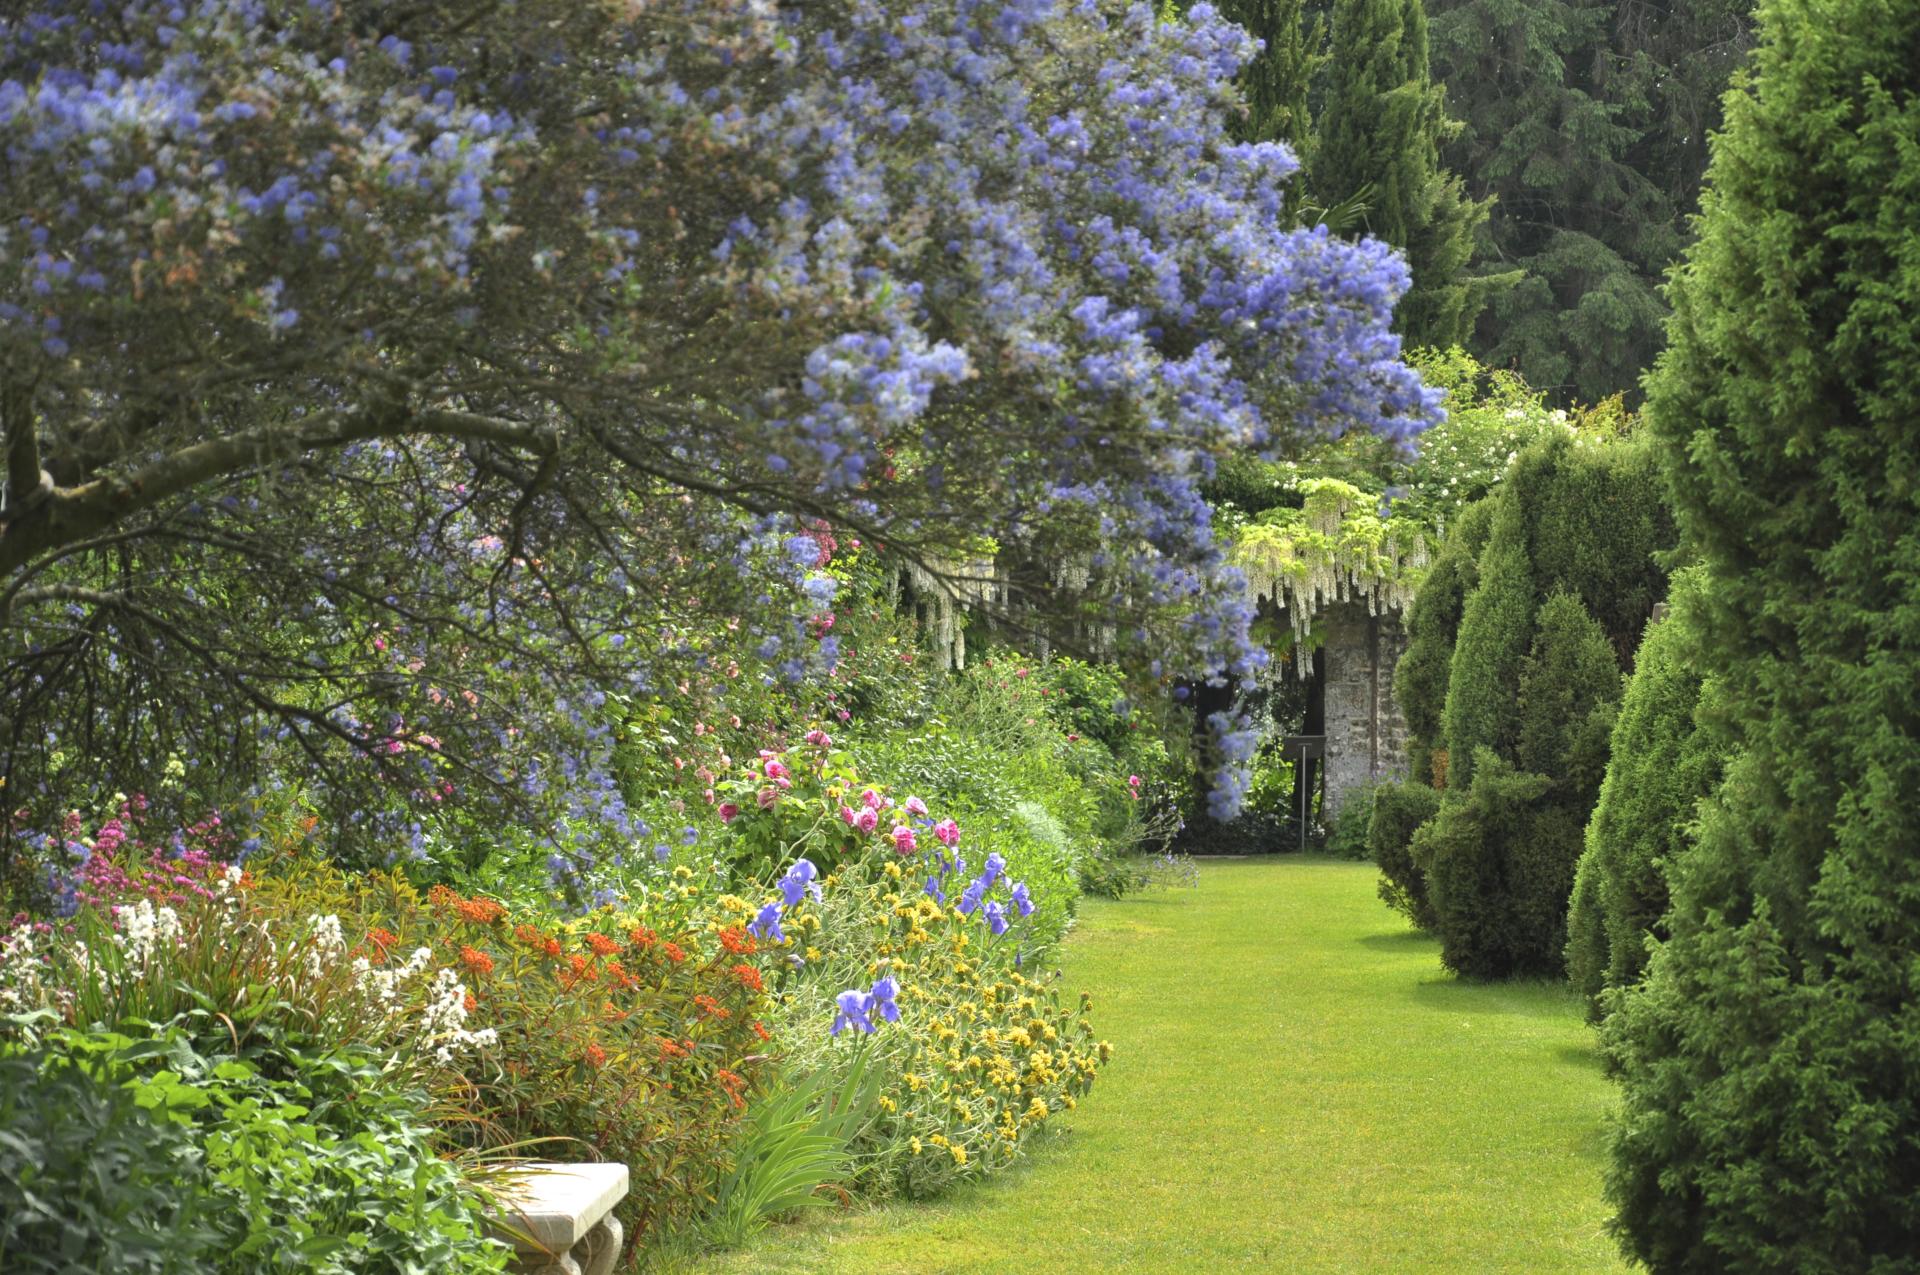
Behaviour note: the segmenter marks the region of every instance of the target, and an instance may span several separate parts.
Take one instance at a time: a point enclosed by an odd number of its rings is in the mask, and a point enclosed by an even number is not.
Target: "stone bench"
[[[629,1191],[629,1171],[625,1164],[605,1163],[570,1164],[538,1162],[516,1168],[495,1195],[493,1233],[514,1246],[517,1255],[515,1269],[528,1275],[610,1275],[623,1246],[624,1231],[612,1211]]]

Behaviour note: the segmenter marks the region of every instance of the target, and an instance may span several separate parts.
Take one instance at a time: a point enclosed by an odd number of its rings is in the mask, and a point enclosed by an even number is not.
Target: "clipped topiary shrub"
[[[1610,643],[1577,597],[1557,592],[1541,607],[1532,648],[1518,663],[1512,712],[1513,761],[1484,745],[1477,750],[1468,787],[1450,790],[1430,834],[1421,841],[1437,928],[1443,940],[1443,961],[1458,972],[1485,977],[1559,973],[1564,959],[1567,909],[1585,825],[1604,771],[1609,730],[1621,687]]]
[[[1627,1253],[1658,1272],[1909,1272],[1920,1253],[1920,626],[1920,256],[1920,6],[1849,0],[1819,4],[1761,0],[1752,72],[1727,95],[1726,128],[1715,136],[1699,236],[1670,285],[1669,347],[1649,381],[1648,421],[1662,448],[1686,545],[1707,572],[1697,633],[1702,666],[1735,746],[1722,779],[1698,811],[1694,848],[1668,868],[1670,936],[1651,957],[1644,982],[1619,997],[1604,1029],[1624,1084],[1608,1186]]]
[[[1695,720],[1703,683],[1691,656],[1690,608],[1702,578],[1695,569],[1675,576],[1674,603],[1677,614],[1648,628],[1612,734],[1608,768],[1586,836],[1569,923],[1568,970],[1573,984],[1589,998],[1595,1017],[1601,1012],[1600,992],[1636,982],[1644,969],[1647,936],[1666,937],[1660,922],[1669,902],[1665,868],[1692,844],[1687,831],[1696,804],[1720,773],[1721,747]]]
[[[1381,872],[1379,895],[1390,907],[1406,916],[1419,929],[1433,929],[1434,921],[1423,871],[1413,862],[1412,845],[1415,831],[1437,813],[1441,799],[1439,791],[1416,782],[1379,784],[1372,792],[1372,814],[1368,831],[1368,850]]]
[[[1408,725],[1411,771],[1417,778],[1433,772],[1433,751],[1443,742],[1443,722],[1449,668],[1465,602],[1478,581],[1477,562],[1491,528],[1493,501],[1484,499],[1467,508],[1456,522],[1407,613],[1406,627],[1409,643],[1394,672],[1394,693]]]

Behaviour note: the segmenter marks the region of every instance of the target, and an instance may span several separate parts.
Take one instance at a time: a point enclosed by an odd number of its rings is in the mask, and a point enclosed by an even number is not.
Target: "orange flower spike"
[[[756,1021],[752,1025],[752,1029],[761,1041],[766,1042],[771,1040],[770,1033],[763,1023]]]
[[[585,1060],[592,1066],[596,1068],[603,1066],[607,1059],[607,1052],[597,1043],[590,1043],[585,1050]]]
[[[743,987],[755,992],[763,991],[763,980],[759,971],[754,967],[744,963],[733,965],[730,972],[737,982]]]
[[[619,945],[613,940],[602,934],[596,933],[588,933],[585,939],[585,943],[597,956],[610,956],[619,951]]]
[[[542,946],[546,955],[552,958],[558,958],[562,953],[562,946],[558,938],[547,938]]]
[[[637,926],[629,932],[629,940],[633,945],[643,948],[650,948],[657,940],[657,936],[654,931],[644,926]]]
[[[484,975],[492,972],[496,965],[490,956],[470,946],[462,946],[459,956],[460,963],[477,975]]]
[[[663,954],[669,961],[677,964],[686,961],[687,953],[677,944],[672,942],[667,942],[662,947]]]

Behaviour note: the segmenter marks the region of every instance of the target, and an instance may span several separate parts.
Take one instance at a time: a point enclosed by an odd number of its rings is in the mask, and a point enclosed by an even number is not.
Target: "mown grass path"
[[[1371,865],[1291,858],[1206,863],[1198,889],[1112,902],[1089,900],[1063,954],[1068,988],[1094,991],[1096,1024],[1120,1051],[1059,1136],[1047,1136],[1026,1164],[931,1203],[828,1214],[763,1234],[749,1250],[709,1259],[699,1271],[1045,1275],[1087,1272],[1605,1271],[1623,1269],[1603,1231],[1601,1121],[1612,1097],[1575,999],[1559,986],[1460,984],[1442,971],[1435,942],[1414,933],[1376,899]]]

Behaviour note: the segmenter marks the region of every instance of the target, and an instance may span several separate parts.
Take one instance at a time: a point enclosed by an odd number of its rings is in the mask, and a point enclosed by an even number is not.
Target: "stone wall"
[[[1317,620],[1324,635],[1325,682],[1324,707],[1326,754],[1322,817],[1330,825],[1345,798],[1358,788],[1381,779],[1406,777],[1407,769],[1407,726],[1392,693],[1393,671],[1408,642],[1396,612],[1389,611],[1377,617],[1369,615],[1365,604],[1349,602],[1326,608]]]

